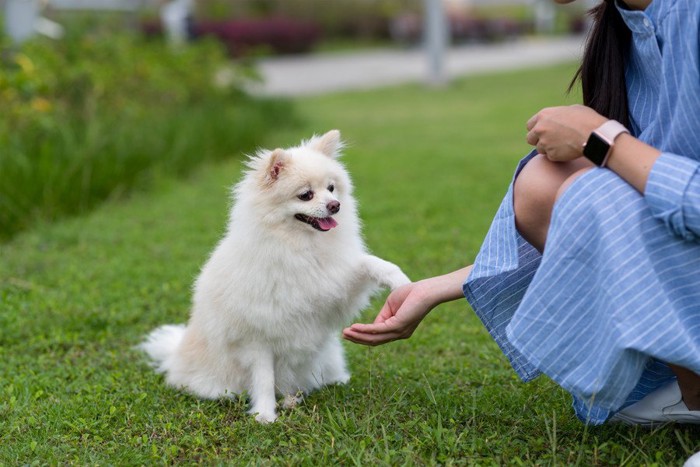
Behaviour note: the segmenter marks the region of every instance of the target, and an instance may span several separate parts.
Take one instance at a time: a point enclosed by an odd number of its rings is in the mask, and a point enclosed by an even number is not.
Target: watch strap
[[[611,145],[613,144],[616,137],[623,133],[629,133],[629,130],[619,122],[614,120],[609,120],[593,131],[598,132],[598,135],[603,137],[608,140]]]
[[[622,133],[629,133],[629,130],[622,124],[614,120],[609,120],[593,131],[591,137],[596,137],[607,143],[608,149],[604,154],[590,155],[585,149],[588,143],[584,144],[584,155],[594,162],[600,167],[605,167],[612,151],[615,139]]]

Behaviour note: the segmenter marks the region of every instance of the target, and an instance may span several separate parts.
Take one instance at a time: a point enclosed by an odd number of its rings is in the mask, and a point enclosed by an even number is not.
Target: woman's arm
[[[411,336],[424,317],[434,308],[440,304],[463,297],[462,285],[472,269],[472,265],[444,275],[433,277],[399,287],[390,294],[380,312],[372,324],[366,324],[356,323],[343,330],[343,337],[353,342],[366,345],[380,345],[394,340],[405,339]]]
[[[644,143],[628,134],[620,134],[616,139],[606,165],[609,169],[615,172],[641,193],[644,193],[649,175],[656,161],[661,154],[660,151]]]
[[[622,134],[616,139],[606,167],[613,171],[644,195],[654,216],[664,222],[672,233],[688,241],[700,241],[700,163],[687,157],[662,152],[628,134]],[[570,106],[546,108],[534,115],[527,123],[527,142],[537,147],[538,151],[552,161],[566,161],[575,159],[583,156],[582,148],[592,131],[608,120],[587,106],[575,105]]]
[[[566,161],[575,159],[583,156],[583,147],[591,133],[608,120],[590,108],[580,105],[546,108],[534,115],[527,123],[528,131],[527,142],[537,147],[538,151],[552,161]],[[662,152],[627,134],[621,134],[615,141],[606,166],[615,172],[642,193],[644,193],[647,179],[654,163]]]

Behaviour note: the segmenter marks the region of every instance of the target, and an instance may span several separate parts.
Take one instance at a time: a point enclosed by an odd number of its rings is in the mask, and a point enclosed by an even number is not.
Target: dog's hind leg
[[[347,369],[345,358],[344,351],[339,339],[336,335],[332,335],[318,354],[314,365],[315,367],[312,371],[312,377],[315,381],[315,387],[332,384],[344,384],[349,381],[350,375]]]
[[[274,357],[272,351],[259,349],[253,352],[250,359],[250,386],[248,390],[251,400],[252,407],[249,411],[250,414],[256,414],[255,419],[259,422],[265,423],[274,422],[277,417],[276,410],[274,362]]]
[[[284,396],[282,407],[285,409],[292,409],[302,402],[304,397],[304,393],[309,391],[315,387],[310,384],[306,375],[310,373],[308,362],[304,362],[301,366],[291,366],[289,362],[278,356],[276,361],[275,376],[276,391]]]
[[[285,409],[289,410],[293,409],[302,402],[304,398],[304,394],[301,392],[294,394],[286,394],[283,401],[282,406]]]

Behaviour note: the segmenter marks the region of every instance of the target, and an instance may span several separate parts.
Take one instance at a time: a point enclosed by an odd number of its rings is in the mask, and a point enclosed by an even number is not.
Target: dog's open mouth
[[[300,221],[306,223],[310,225],[317,230],[325,232],[330,230],[338,225],[336,221],[331,217],[322,218],[318,218],[301,214],[296,214],[295,218]]]

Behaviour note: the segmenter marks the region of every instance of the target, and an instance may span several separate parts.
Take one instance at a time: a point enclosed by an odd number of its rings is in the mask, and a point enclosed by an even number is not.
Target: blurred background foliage
[[[286,102],[251,98],[242,89],[244,81],[255,78],[253,70],[243,63],[231,63],[220,43],[204,39],[175,52],[162,41],[148,41],[123,29],[115,32],[108,21],[99,25],[89,20],[89,25],[70,25],[64,38],[56,42],[38,37],[15,47],[6,41],[0,45],[0,109],[0,241],[40,221],[48,221],[68,215],[85,212],[106,199],[123,196],[134,189],[145,188],[161,175],[184,175],[204,161],[214,160],[252,150],[270,128],[294,121],[292,106]]]
[[[369,46],[420,46],[422,39],[424,0],[198,0],[194,4],[190,33],[193,38],[214,37],[222,42],[231,56],[236,57],[255,55],[300,53],[362,48]],[[585,28],[585,6],[575,4],[555,7],[546,0],[520,0],[491,3],[481,0],[472,4],[457,0],[445,0],[445,7],[451,42],[455,44],[502,41],[542,33],[538,24],[535,1],[541,1],[551,8],[552,22],[546,28],[548,34],[582,33]],[[143,31],[150,36],[160,36],[163,31],[159,19],[153,15],[142,22]]]
[[[418,13],[422,11],[423,0],[336,0],[332,1],[304,0],[287,1],[279,0],[198,0],[196,4],[196,12],[199,17],[210,19],[221,18],[256,18],[285,17],[314,23],[320,28],[326,41],[340,38],[365,39],[387,39],[389,35],[389,24],[393,18],[405,13]]]
[[[270,129],[295,123],[297,118],[291,102],[253,97],[244,92],[246,81],[256,78],[252,59],[266,54],[285,54],[375,46],[413,46],[421,44],[423,0],[197,0],[189,26],[191,42],[178,50],[168,46],[164,38],[156,4],[137,12],[64,11],[44,5],[42,15],[62,25],[65,35],[55,41],[38,36],[17,46],[0,33],[0,242],[37,223],[87,211],[106,199],[122,197],[135,189],[148,187],[157,176],[187,174],[199,163],[251,151]],[[464,9],[447,8],[452,43],[505,40],[533,33],[533,8],[520,2],[490,6],[481,2],[481,6]],[[579,32],[583,24],[583,9],[558,8],[557,32]]]
[[[416,45],[420,43],[424,0],[293,0],[197,0],[195,4],[195,22],[225,21],[229,19],[256,19],[261,22],[269,18],[283,18],[316,27],[320,33],[314,46],[323,49],[333,49],[339,44],[345,47],[354,45],[381,44]],[[445,3],[453,43],[500,40],[535,33],[535,11],[533,4],[521,1],[492,3],[481,1],[471,5],[454,0]],[[585,26],[584,9],[579,5],[556,7],[553,33],[580,33]]]

